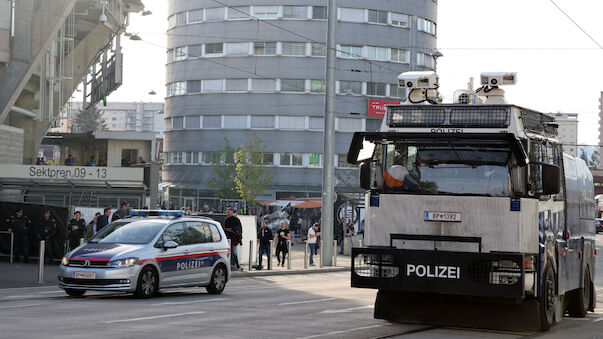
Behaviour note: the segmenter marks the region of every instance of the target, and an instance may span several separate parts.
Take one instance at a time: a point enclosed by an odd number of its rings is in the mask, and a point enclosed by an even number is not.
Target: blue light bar
[[[180,217],[184,216],[184,211],[180,210],[156,210],[136,209],[130,209],[129,211],[129,215],[132,216],[163,216]]]

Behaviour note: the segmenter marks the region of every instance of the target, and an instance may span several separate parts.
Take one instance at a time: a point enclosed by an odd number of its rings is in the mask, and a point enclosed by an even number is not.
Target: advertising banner
[[[368,116],[377,117],[384,117],[386,112],[385,105],[398,105],[402,103],[400,101],[380,100],[368,100]]]

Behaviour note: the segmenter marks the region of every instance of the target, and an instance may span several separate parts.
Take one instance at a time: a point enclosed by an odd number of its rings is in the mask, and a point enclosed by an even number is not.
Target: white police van
[[[181,211],[163,211],[131,210],[129,218],[118,220],[106,226],[85,244],[66,254],[58,270],[58,286],[71,296],[81,296],[88,290],[133,292],[136,297],[145,298],[152,297],[160,288],[194,286],[205,286],[210,294],[221,294],[230,278],[229,254],[230,248],[226,237],[220,224],[210,218],[196,217],[184,217]]]

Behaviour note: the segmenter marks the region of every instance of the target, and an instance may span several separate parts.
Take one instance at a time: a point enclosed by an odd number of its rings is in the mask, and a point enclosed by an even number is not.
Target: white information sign
[[[144,181],[144,170],[141,168],[100,167],[88,166],[58,166],[36,165],[18,165],[8,164],[6,165],[0,165],[0,178],[21,179],[58,180],[112,181]]]

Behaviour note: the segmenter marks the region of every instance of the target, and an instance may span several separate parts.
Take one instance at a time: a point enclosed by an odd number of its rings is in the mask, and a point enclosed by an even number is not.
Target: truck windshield
[[[422,141],[417,143],[407,142],[384,144],[377,148],[375,170],[375,177],[376,189],[385,192],[408,192],[426,194],[471,195],[502,197],[510,196],[511,191],[509,166],[511,155],[510,148],[501,145],[491,146],[483,144],[475,145],[455,143],[433,143]]]

